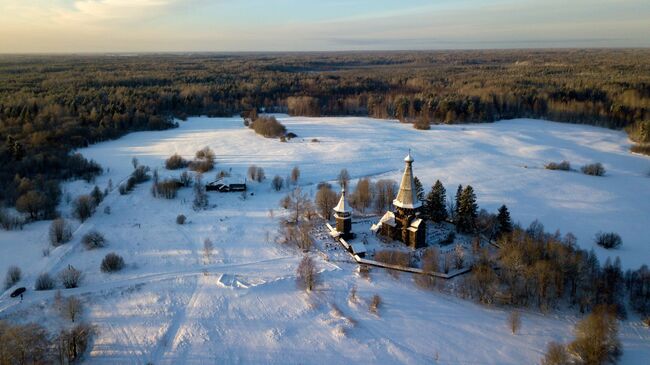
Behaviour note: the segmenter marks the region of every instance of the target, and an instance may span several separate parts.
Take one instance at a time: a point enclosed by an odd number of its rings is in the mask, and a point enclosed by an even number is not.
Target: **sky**
[[[602,47],[650,47],[650,0],[347,0],[0,0],[0,53],[139,52],[221,52],[394,50]]]

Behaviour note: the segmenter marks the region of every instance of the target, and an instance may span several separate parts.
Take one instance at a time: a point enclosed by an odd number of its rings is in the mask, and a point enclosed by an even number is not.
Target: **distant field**
[[[458,184],[475,186],[480,207],[493,211],[507,203],[514,220],[526,225],[538,218],[549,231],[574,232],[581,247],[595,249],[599,258],[620,256],[625,269],[650,263],[650,226],[650,158],[631,154],[625,133],[594,127],[521,119],[485,124],[434,126],[428,131],[417,131],[407,124],[359,117],[335,118],[277,117],[298,137],[288,142],[263,138],[243,126],[241,118],[190,118],[173,130],[131,133],[118,140],[96,144],[78,151],[100,163],[106,170],[94,183],[103,189],[111,178],[115,187],[132,172],[131,158],[158,170],[161,178],[181,173],[164,170],[164,160],[174,152],[190,159],[198,149],[210,145],[217,157],[217,168],[203,177],[210,181],[221,168],[244,174],[251,163],[264,168],[268,180],[262,183],[249,182],[252,195],[243,201],[239,194],[210,194],[210,209],[197,212],[191,209],[192,189],[183,189],[175,200],[154,199],[145,183],[126,196],[111,191],[92,218],[77,227],[72,242],[53,250],[48,258],[40,253],[47,245],[47,222],[27,225],[24,230],[0,235],[0,274],[14,263],[24,270],[23,284],[30,288],[38,272],[57,272],[71,263],[86,274],[82,287],[65,291],[65,295],[77,294],[89,302],[86,318],[100,329],[87,361],[94,364],[153,363],[157,364],[223,362],[294,364],[342,362],[516,364],[537,363],[548,341],[570,339],[574,315],[556,312],[548,316],[524,312],[522,333],[512,335],[506,325],[507,312],[420,289],[405,274],[397,280],[378,270],[369,282],[354,273],[355,265],[318,260],[323,277],[322,290],[309,299],[295,287],[294,275],[300,256],[272,242],[277,228],[278,202],[287,191],[273,192],[268,181],[275,175],[286,176],[295,165],[301,167],[301,189],[313,195],[320,181],[333,181],[341,168],[347,168],[354,179],[361,177],[400,179],[404,156],[411,148],[414,172],[427,188],[439,178],[452,196]],[[53,311],[46,305],[55,292],[29,292],[22,304],[0,296],[0,315],[35,320]],[[623,364],[635,364],[650,356],[649,334],[634,320],[622,323]],[[576,167],[600,161],[608,171],[605,177],[591,177],[575,171],[552,171],[542,168],[546,162],[568,160]],[[128,267],[112,276],[98,272],[101,258],[113,250],[124,257]],[[609,252],[594,245],[593,237],[598,230],[619,232],[624,246]],[[79,244],[82,235],[94,228],[106,234],[109,247],[88,252]],[[64,183],[64,197],[88,193],[94,185],[81,181]],[[378,292],[385,302],[379,318],[368,313],[366,302]],[[201,254],[205,238],[214,241],[215,253],[209,260]],[[348,290],[357,285],[362,302],[354,304],[347,301]],[[174,220],[179,213],[187,215],[188,224],[179,227]],[[65,198],[60,209],[69,218],[70,208]],[[55,315],[42,323],[54,326]],[[102,212],[110,205],[112,214]]]

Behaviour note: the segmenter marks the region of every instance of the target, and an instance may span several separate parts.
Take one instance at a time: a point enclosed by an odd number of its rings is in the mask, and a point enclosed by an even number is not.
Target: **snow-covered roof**
[[[352,209],[351,208],[347,203],[346,199],[345,198],[345,189],[342,189],[342,191],[340,199],[338,203],[333,209],[336,213],[352,213]]]
[[[409,151],[409,153],[404,160],[406,164],[397,196],[393,202],[396,207],[408,209],[416,209],[421,207],[422,205],[421,201],[417,197],[417,193],[415,186],[412,170],[412,163],[414,160]]]
[[[411,222],[410,227],[413,227],[417,229],[419,226],[423,221],[422,219],[418,218],[416,219],[415,219]]]
[[[396,225],[395,220],[395,216],[393,212],[389,211],[387,211],[382,217],[379,222],[380,223],[384,223],[394,227]]]
[[[233,176],[228,176],[219,178],[215,183],[221,183],[227,185],[247,184],[246,183],[246,178],[240,175],[231,175]]]

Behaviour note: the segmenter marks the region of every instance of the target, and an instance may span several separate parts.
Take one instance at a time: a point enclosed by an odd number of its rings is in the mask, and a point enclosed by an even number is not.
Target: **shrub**
[[[38,291],[49,290],[53,289],[54,287],[54,281],[48,273],[42,273],[36,278],[34,289]]]
[[[180,175],[179,180],[180,184],[184,187],[188,187],[191,186],[192,180],[192,176],[186,171],[185,171]]]
[[[646,144],[644,145],[640,144],[636,144],[631,146],[630,151],[634,153],[642,154],[646,155],[650,155],[650,144]]]
[[[22,229],[24,225],[24,219],[11,213],[4,209],[0,209],[0,228],[9,231],[9,230]]]
[[[396,265],[408,266],[410,260],[410,256],[408,253],[395,250],[382,250],[375,253],[374,259],[381,262],[389,264]]]
[[[263,181],[265,178],[265,174],[264,169],[255,165],[250,165],[248,169],[247,175],[251,180],[259,182]]]
[[[622,245],[622,241],[621,236],[616,233],[612,232],[606,233],[600,232],[596,234],[595,241],[597,245],[607,249],[617,248]]]
[[[183,225],[186,221],[186,216],[182,214],[179,214],[176,218],[176,223],[180,225]]]
[[[584,165],[581,169],[581,171],[585,174],[595,176],[604,176],[606,171],[605,170],[604,166],[600,163],[594,163],[592,164]]]
[[[70,265],[59,273],[59,277],[63,286],[68,289],[78,287],[83,275],[82,272],[78,270],[71,265]]]
[[[552,170],[560,170],[567,171],[571,170],[571,167],[569,162],[567,161],[563,161],[559,163],[551,162],[544,165],[545,169]]]
[[[285,126],[278,122],[274,116],[267,117],[262,117],[256,118],[250,126],[256,133],[268,138],[275,138],[283,136],[286,134],[286,130]]]
[[[214,161],[208,160],[204,160],[196,159],[189,163],[189,169],[196,172],[203,173],[210,171],[214,168]]]
[[[92,196],[88,195],[81,195],[74,201],[73,208],[73,213],[76,218],[78,218],[82,223],[90,217],[91,217],[95,210],[96,206],[95,201]]]
[[[295,185],[297,184],[300,177],[300,170],[298,166],[295,166],[292,170],[290,176],[291,183]]]
[[[33,220],[37,219],[46,208],[48,203],[45,195],[41,192],[32,190],[22,195],[16,200],[15,207],[19,212],[29,214],[29,217]]]
[[[176,198],[179,188],[181,184],[180,182],[174,179],[166,179],[157,183],[156,184],[157,197],[158,195],[167,199],[172,199]]]
[[[415,129],[422,130],[429,130],[430,128],[430,123],[428,119],[424,118],[419,118],[414,122],[413,126]]]
[[[100,268],[102,272],[108,273],[122,270],[125,265],[123,258],[115,253],[108,253],[102,261]]]
[[[85,234],[82,238],[82,242],[86,248],[90,250],[93,249],[104,247],[106,241],[104,235],[99,232],[94,230]]]
[[[61,218],[56,218],[51,224],[49,230],[49,238],[52,245],[56,247],[69,242],[72,237],[72,229],[65,219]]]
[[[188,161],[183,158],[179,155],[175,153],[171,156],[165,161],[165,165],[166,169],[170,170],[174,170],[184,168],[188,166]]]
[[[189,168],[193,171],[204,173],[209,171],[214,168],[215,153],[208,147],[204,147],[204,148],[196,152],[195,157],[193,161],[189,163]]]
[[[134,185],[143,183],[149,180],[152,177],[148,174],[150,170],[149,167],[142,165],[138,165],[134,170],[131,175],[131,179],[132,177]]]
[[[272,188],[276,191],[280,191],[283,188],[284,182],[283,178],[278,175],[277,175],[272,179],[271,184]]]
[[[570,360],[569,355],[564,345],[560,343],[552,341],[547,345],[547,349],[543,359],[541,363],[543,365],[565,365],[570,364]]]
[[[5,279],[5,289],[7,289],[11,287],[17,283],[21,278],[21,269],[15,266],[12,266],[8,268],[7,273]]]
[[[382,300],[380,296],[376,294],[372,297],[369,307],[369,311],[374,314],[377,314],[378,316],[378,311],[382,303]]]
[[[576,339],[569,344],[569,351],[581,360],[580,364],[616,364],[622,353],[622,347],[618,335],[618,324],[616,316],[610,309],[601,306],[596,308],[586,317],[576,324],[575,329]]]

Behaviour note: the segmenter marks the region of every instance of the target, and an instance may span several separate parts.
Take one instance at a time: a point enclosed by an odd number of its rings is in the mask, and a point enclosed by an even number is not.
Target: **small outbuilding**
[[[238,192],[247,191],[246,178],[241,177],[237,176],[233,177],[229,176],[230,177],[223,177],[213,182],[206,184],[206,191],[231,192]]]

